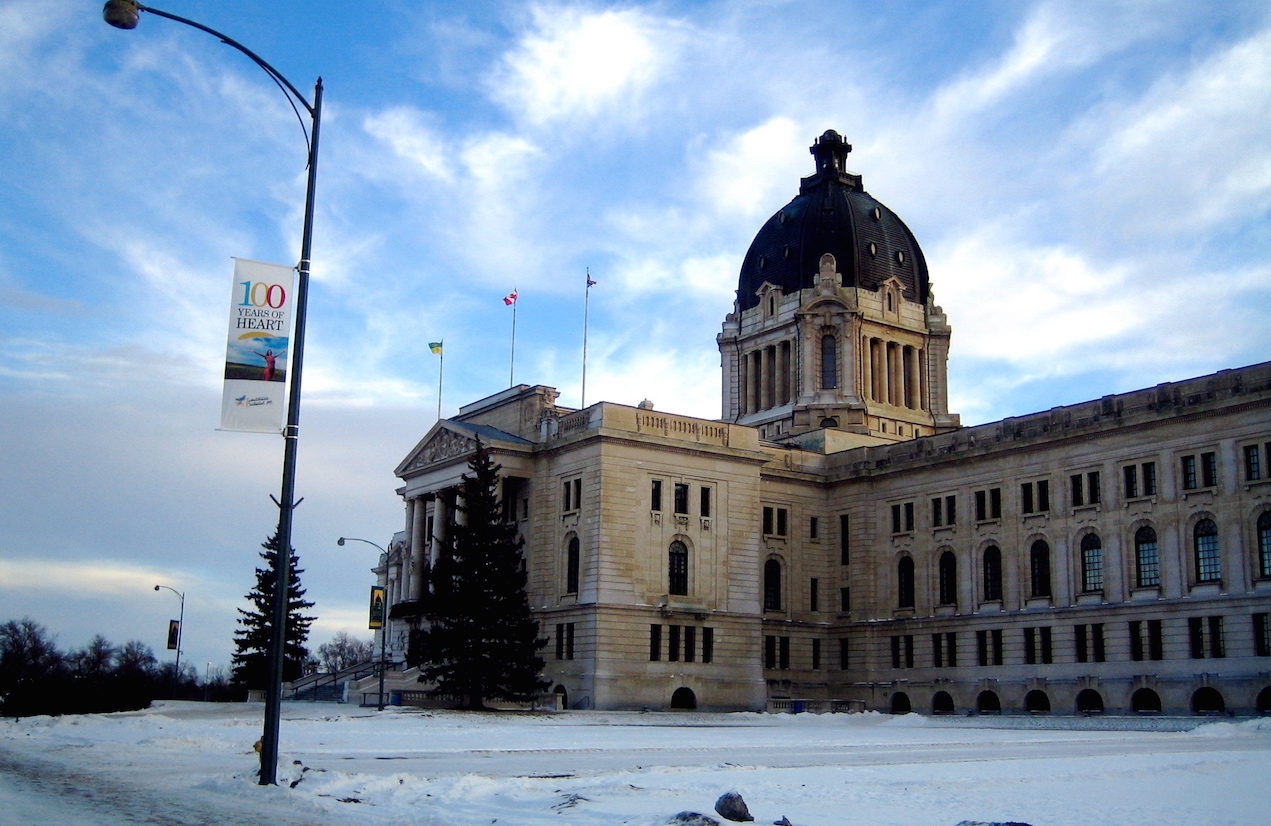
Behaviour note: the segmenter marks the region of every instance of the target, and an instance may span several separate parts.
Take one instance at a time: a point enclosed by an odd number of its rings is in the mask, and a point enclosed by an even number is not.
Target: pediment
[[[465,461],[475,452],[478,437],[485,446],[494,450],[523,450],[533,445],[530,441],[490,426],[442,420],[434,425],[397,468],[395,472],[400,478],[431,468],[449,464],[461,458]]]
[[[474,435],[446,421],[441,421],[434,425],[421,441],[416,445],[395,471],[396,475],[401,477],[426,468],[451,462],[458,457],[466,457],[476,450],[476,440]]]

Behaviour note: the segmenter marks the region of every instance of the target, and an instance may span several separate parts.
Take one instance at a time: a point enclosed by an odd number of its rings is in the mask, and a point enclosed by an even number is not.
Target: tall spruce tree
[[[429,694],[435,697],[458,697],[462,708],[481,710],[489,698],[519,703],[532,700],[549,685],[539,675],[545,663],[537,653],[548,641],[538,637],[539,623],[532,618],[525,589],[527,578],[515,525],[505,521],[498,495],[498,467],[478,438],[475,454],[468,466],[473,475],[462,476],[460,510],[465,516],[464,524],[452,525],[450,538],[431,572],[432,592],[425,611],[426,627],[416,633],[413,647],[423,662],[420,680],[436,684]]]
[[[261,545],[266,550],[260,554],[266,565],[256,568],[256,586],[245,596],[253,604],[253,610],[238,609],[240,627],[235,633],[236,653],[232,655],[234,683],[249,689],[264,689],[268,683],[268,660],[277,569],[278,537],[276,533]],[[305,591],[300,585],[300,574],[304,572],[298,567],[298,558],[293,548],[291,552],[284,652],[283,681],[292,681],[301,676],[309,653],[305,645],[314,617],[301,615],[303,611],[315,604],[304,599]]]

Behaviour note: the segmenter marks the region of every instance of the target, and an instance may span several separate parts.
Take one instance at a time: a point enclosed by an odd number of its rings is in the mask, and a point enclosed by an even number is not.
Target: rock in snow
[[[736,822],[749,822],[754,820],[747,807],[741,795],[735,791],[729,791],[719,797],[715,805],[715,811],[728,820]]]
[[[719,822],[713,818],[696,812],[683,811],[669,818],[667,822],[668,826],[721,826]]]

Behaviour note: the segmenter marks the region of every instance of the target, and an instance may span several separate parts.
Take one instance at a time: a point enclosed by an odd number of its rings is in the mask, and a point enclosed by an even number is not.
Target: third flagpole
[[[587,352],[588,334],[589,306],[589,296],[590,288],[596,283],[590,277],[589,268],[586,268],[586,280],[584,310],[584,328],[582,358],[582,382],[580,398],[580,409],[585,408],[586,388]]]
[[[515,287],[512,292],[503,299],[505,305],[511,305],[513,312],[512,319],[511,342],[510,368],[509,373],[509,387],[514,386],[515,345],[516,335],[516,317],[517,309],[518,291]]]

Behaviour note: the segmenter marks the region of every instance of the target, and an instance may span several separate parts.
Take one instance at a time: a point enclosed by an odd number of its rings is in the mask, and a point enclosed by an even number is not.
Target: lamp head
[[[159,585],[155,585],[154,588],[155,591],[159,591],[161,588],[161,586]]]
[[[340,546],[344,546],[345,544],[345,539],[344,537],[340,537],[337,541],[337,545]]]
[[[138,24],[139,20],[140,5],[134,0],[109,0],[105,4],[103,10],[103,20],[114,27],[127,30],[135,29]]]

